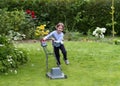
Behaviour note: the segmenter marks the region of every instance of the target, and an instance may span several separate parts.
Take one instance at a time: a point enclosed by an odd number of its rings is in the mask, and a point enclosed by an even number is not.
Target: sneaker
[[[69,63],[69,61],[67,60],[65,60],[65,64],[68,65]]]
[[[57,62],[57,64],[56,62],[57,66],[60,66],[61,64]]]

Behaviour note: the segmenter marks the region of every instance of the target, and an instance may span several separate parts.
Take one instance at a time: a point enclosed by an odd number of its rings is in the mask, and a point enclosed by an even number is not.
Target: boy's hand
[[[53,38],[50,39],[53,41],[55,41],[55,39]]]
[[[46,39],[44,38],[41,39],[44,41],[46,41]]]

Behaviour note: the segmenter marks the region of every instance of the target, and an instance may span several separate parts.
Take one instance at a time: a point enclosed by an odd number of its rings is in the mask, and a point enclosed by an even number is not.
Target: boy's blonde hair
[[[64,30],[64,24],[60,22],[61,23],[59,23],[55,26],[56,28],[60,26],[62,26]]]

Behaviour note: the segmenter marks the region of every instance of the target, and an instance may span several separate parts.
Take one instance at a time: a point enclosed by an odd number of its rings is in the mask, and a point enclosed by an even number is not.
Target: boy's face
[[[57,27],[58,34],[59,33],[63,31],[63,27],[61,26]]]

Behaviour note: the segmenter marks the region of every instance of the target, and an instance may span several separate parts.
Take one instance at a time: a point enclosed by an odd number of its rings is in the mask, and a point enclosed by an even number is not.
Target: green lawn
[[[45,55],[39,43],[40,42],[32,43],[21,43],[16,45],[19,47],[21,47],[27,50],[29,54],[29,62],[19,67],[18,72],[18,74],[10,74],[6,75],[4,74],[0,75],[0,86],[120,86],[120,46],[106,43],[92,42],[69,41],[65,41],[66,48],[68,52],[68,57],[70,61],[70,63],[69,65],[65,65],[61,55],[62,68],[63,72],[69,77],[66,79],[60,79],[52,80],[48,78],[45,76],[46,72]],[[49,69],[56,66],[54,57],[50,56],[49,59]],[[51,48],[50,43],[48,43],[48,47],[52,52],[52,46]]]

